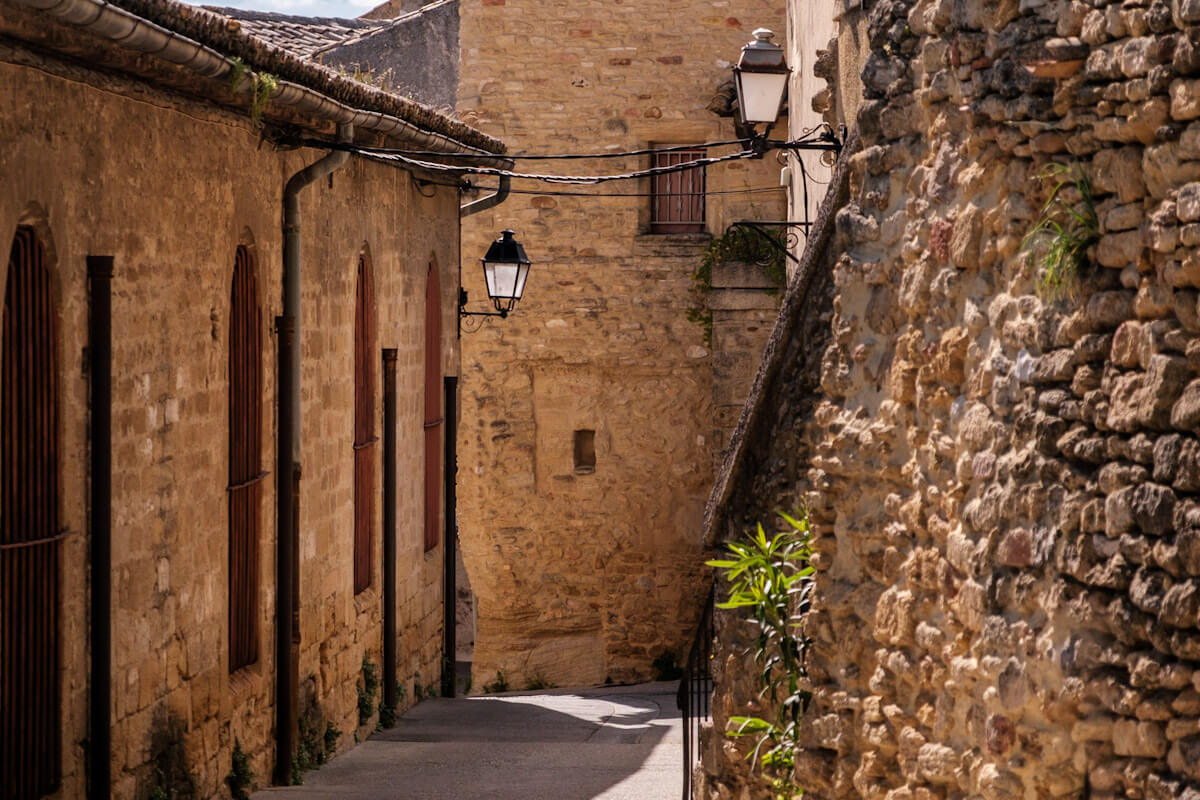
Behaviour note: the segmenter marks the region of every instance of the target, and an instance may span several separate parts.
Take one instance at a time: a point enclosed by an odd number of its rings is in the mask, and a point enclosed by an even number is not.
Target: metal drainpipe
[[[298,544],[293,538],[298,487],[295,478],[299,473],[301,450],[300,360],[301,342],[301,222],[299,193],[307,186],[344,165],[351,155],[344,151],[333,151],[292,176],[286,183],[283,200],[283,315],[277,319],[279,348],[277,463],[276,684],[276,736],[277,744],[275,782],[284,785],[290,785],[294,746],[296,688],[292,625],[295,610],[294,593],[298,580],[293,571]],[[352,124],[338,125],[338,142],[352,142],[354,130]]]
[[[395,710],[398,704],[396,688],[398,662],[397,621],[397,450],[397,392],[396,385],[398,350],[394,348],[383,349],[384,381],[384,405],[383,548],[384,603],[383,646],[383,694],[385,707]]]
[[[91,648],[90,727],[91,786],[87,796],[93,800],[109,800],[111,789],[111,464],[111,285],[114,261],[112,256],[90,256],[86,258],[90,307],[88,342],[91,418],[90,490],[91,524]]]
[[[511,185],[511,176],[501,176],[496,192],[460,207],[460,219],[465,218],[477,213],[493,208],[506,200],[509,196]]]

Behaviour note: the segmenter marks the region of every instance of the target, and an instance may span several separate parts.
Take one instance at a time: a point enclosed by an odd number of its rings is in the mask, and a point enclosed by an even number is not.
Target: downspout
[[[469,203],[460,207],[460,219],[465,218],[477,213],[493,208],[506,200],[510,194],[511,182],[511,177],[506,175],[499,178],[499,184],[496,192],[492,194]]]
[[[91,610],[90,743],[91,769],[89,799],[108,800],[111,790],[111,465],[111,284],[114,260],[112,256],[90,256],[86,258],[90,307],[88,341],[91,419],[90,477],[91,535]]]
[[[283,199],[283,314],[277,321],[279,341],[277,464],[276,681],[276,736],[277,744],[275,782],[282,785],[290,785],[293,758],[297,681],[292,632],[298,576],[295,568],[298,543],[294,537],[301,457],[301,384],[300,359],[302,328],[301,323],[301,214],[299,194],[305,187],[343,166],[349,159],[349,151],[333,151],[292,176],[286,183]],[[350,143],[353,139],[353,125],[338,125],[338,142]]]
[[[383,351],[384,383],[383,391],[384,401],[383,541],[384,612],[383,617],[383,690],[384,706],[395,711],[399,702],[396,689],[398,664],[397,615],[397,427],[397,391],[396,386],[398,349],[386,347]]]

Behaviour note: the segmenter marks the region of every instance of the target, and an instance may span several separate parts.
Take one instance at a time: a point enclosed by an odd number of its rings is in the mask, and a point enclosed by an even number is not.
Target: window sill
[[[230,691],[235,704],[239,703],[260,693],[263,685],[263,679],[261,666],[262,660],[261,655],[258,660],[237,670],[229,675],[229,681]]]
[[[642,232],[635,235],[635,241],[660,242],[676,242],[693,244],[707,242],[713,238],[711,233],[706,232],[684,233],[664,233]]]

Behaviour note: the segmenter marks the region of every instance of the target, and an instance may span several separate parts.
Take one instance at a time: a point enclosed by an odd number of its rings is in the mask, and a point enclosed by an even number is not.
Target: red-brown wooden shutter
[[[705,228],[705,171],[702,166],[680,171],[657,175],[652,178],[652,208],[651,229],[652,233],[682,233],[703,232]],[[690,149],[654,154],[653,167],[672,166],[697,160],[706,157],[706,151],[702,149]]]
[[[425,461],[424,478],[425,516],[424,547],[427,552],[437,547],[440,540],[441,480],[444,419],[442,415],[441,390],[442,386],[441,355],[442,334],[440,286],[436,265],[429,264],[425,305],[424,406]]]
[[[266,474],[262,469],[262,329],[254,263],[246,247],[238,246],[236,253],[231,295],[229,362],[229,518],[230,542],[229,565],[229,668],[231,672],[258,661],[260,510],[262,480]]]
[[[373,560],[373,537],[375,482],[375,404],[374,311],[373,287],[369,263],[363,254],[358,263],[355,320],[355,408],[354,431],[354,592],[360,593],[371,585]]]
[[[0,489],[0,799],[15,800],[40,797],[57,789],[60,769],[59,616],[59,528],[58,413],[55,302],[44,248],[31,227],[17,228],[8,266],[2,336],[0,397],[2,478]]]

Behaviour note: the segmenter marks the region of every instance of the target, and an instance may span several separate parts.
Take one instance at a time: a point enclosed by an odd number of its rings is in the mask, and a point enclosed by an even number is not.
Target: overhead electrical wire
[[[745,150],[723,156],[702,158],[667,166],[656,167],[624,173],[603,176],[559,175],[532,173],[521,173],[498,168],[444,164],[411,158],[393,153],[379,153],[356,150],[362,157],[384,163],[397,163],[425,170],[462,174],[475,174],[531,180],[547,183],[575,185],[592,185],[619,180],[628,180],[683,171],[730,161],[751,158],[757,155],[753,150]]]
[[[523,189],[510,189],[508,194],[560,197],[643,198],[661,196],[648,192],[599,192]],[[671,197],[691,197],[738,194],[750,194],[786,190],[785,186],[758,186],[738,189],[672,193]],[[478,185],[467,181],[451,183],[417,179],[418,186],[437,186],[485,192],[495,192],[499,187]]]
[[[622,151],[607,151],[598,153],[514,154],[467,153],[449,154],[435,151],[402,149],[351,143],[333,142],[314,138],[279,136],[280,143],[326,149],[344,150],[360,154],[369,153],[396,155],[412,158],[451,157],[458,161],[507,159],[505,160],[547,160],[620,158],[740,145],[745,151],[757,140],[750,138],[743,138],[694,144],[671,145]],[[802,130],[790,140],[761,140],[773,148],[786,149],[792,146],[822,142],[835,146],[841,146],[828,125],[819,125]]]
[[[531,154],[452,154],[456,160],[484,159],[489,160],[501,159],[516,160],[551,160],[620,158],[740,145],[744,148],[751,143],[751,139],[737,139],[732,140],[649,148],[627,151],[613,151],[598,153],[549,154],[545,155]],[[413,158],[446,157],[449,154],[432,151],[416,151],[354,144],[354,145],[310,139],[304,139],[299,142],[306,146],[350,150],[357,153],[372,153],[404,156]]]
[[[798,149],[840,150],[841,143],[827,126],[808,129],[789,141],[769,140],[764,137],[711,142],[699,145],[681,145],[597,154],[552,154],[544,155],[524,154],[513,156],[458,154],[450,155],[426,151],[408,151],[350,143],[330,142],[308,138],[278,137],[279,144],[348,151],[370,160],[427,171],[469,175],[482,175],[555,184],[576,185],[593,185],[622,180],[631,180],[686,171],[727,162],[761,157],[767,149],[793,150]],[[474,158],[547,160],[631,157],[651,154],[681,152],[740,144],[744,149],[727,155],[696,158],[684,162],[607,175],[561,175],[541,173],[522,173],[511,170],[458,163],[451,164],[425,160],[430,157],[448,157],[460,162]],[[600,193],[559,193],[563,196],[649,196],[630,193],[604,195]],[[512,189],[511,193],[548,195],[552,192]],[[733,190],[726,193],[745,193],[752,190]],[[706,192],[703,194],[716,194],[725,192]]]

